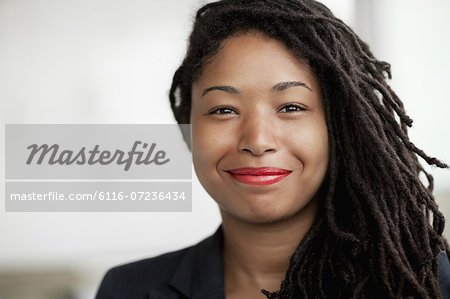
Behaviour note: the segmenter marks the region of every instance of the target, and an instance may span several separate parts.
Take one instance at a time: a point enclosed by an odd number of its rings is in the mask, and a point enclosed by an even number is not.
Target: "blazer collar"
[[[180,262],[177,268],[169,285],[177,290],[189,298],[225,298],[224,291],[224,283],[222,257],[223,233],[221,225],[214,234],[188,250]]]

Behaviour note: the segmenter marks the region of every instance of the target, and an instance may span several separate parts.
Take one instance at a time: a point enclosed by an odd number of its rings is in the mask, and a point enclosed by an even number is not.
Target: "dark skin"
[[[289,265],[289,259],[311,226],[317,214],[318,200],[316,195],[325,176],[328,164],[328,140],[327,129],[318,80],[306,65],[293,56],[283,44],[253,31],[225,39],[220,50],[205,64],[201,75],[192,86],[192,107],[190,116],[192,125],[192,148],[194,167],[202,185],[218,204],[222,214],[224,237],[223,260],[224,264],[225,292],[227,298],[264,298],[261,289],[277,291]],[[282,180],[269,185],[257,186],[235,180],[226,170],[243,167],[274,167],[292,171]]]

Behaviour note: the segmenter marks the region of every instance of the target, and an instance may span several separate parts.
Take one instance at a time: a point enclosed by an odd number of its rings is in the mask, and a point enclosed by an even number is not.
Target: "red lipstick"
[[[279,168],[267,167],[261,167],[257,168],[240,168],[228,170],[226,171],[236,180],[242,183],[253,185],[270,185],[280,181],[290,174],[292,171],[284,169]]]

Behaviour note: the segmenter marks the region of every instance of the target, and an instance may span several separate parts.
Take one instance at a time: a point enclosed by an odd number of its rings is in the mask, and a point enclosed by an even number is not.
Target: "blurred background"
[[[0,180],[4,182],[4,123],[40,123],[175,123],[168,101],[168,91],[173,73],[182,60],[194,12],[207,1],[189,0],[127,0],[0,0],[0,141]],[[220,222],[218,208],[201,187],[193,172],[193,211],[189,213],[4,213],[4,184],[0,184],[0,299],[69,299],[93,298],[104,272],[112,266],[192,245],[215,231]],[[442,0],[419,1],[403,0],[328,0],[323,2],[370,44],[375,56],[392,63],[393,77],[391,84],[405,104],[408,113],[415,121],[410,133],[412,141],[427,153],[450,164],[450,102],[447,88],[450,81],[450,1]],[[435,178],[435,195],[442,212],[450,218],[450,171],[427,167]]]

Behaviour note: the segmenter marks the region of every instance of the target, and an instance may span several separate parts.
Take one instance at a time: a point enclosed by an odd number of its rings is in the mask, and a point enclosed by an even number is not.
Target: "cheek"
[[[309,149],[315,160],[323,161],[324,160],[328,161],[328,138],[327,129],[325,124],[322,124],[318,130],[314,130],[306,137],[304,141],[307,145]]]
[[[315,133],[315,138],[310,141],[311,147],[311,153],[313,153],[312,160],[317,170],[316,176],[318,181],[323,181],[325,175],[328,168],[329,158],[329,148],[327,128],[324,119],[319,128]]]
[[[312,171],[318,173],[313,176],[321,176],[326,170],[328,166],[329,153],[328,136],[327,127],[324,119],[316,119],[297,127],[297,128],[297,130],[292,129],[291,132],[297,132],[294,134],[289,134],[291,151],[302,161],[303,165],[308,171]],[[300,131],[298,128],[302,128]]]
[[[213,168],[215,168],[218,162],[225,153],[226,149],[228,148],[227,143],[229,140],[225,136],[229,135],[225,133],[223,129],[219,130],[214,127],[214,125],[203,123],[195,119],[192,123],[192,151],[194,167],[200,172],[209,171]]]

